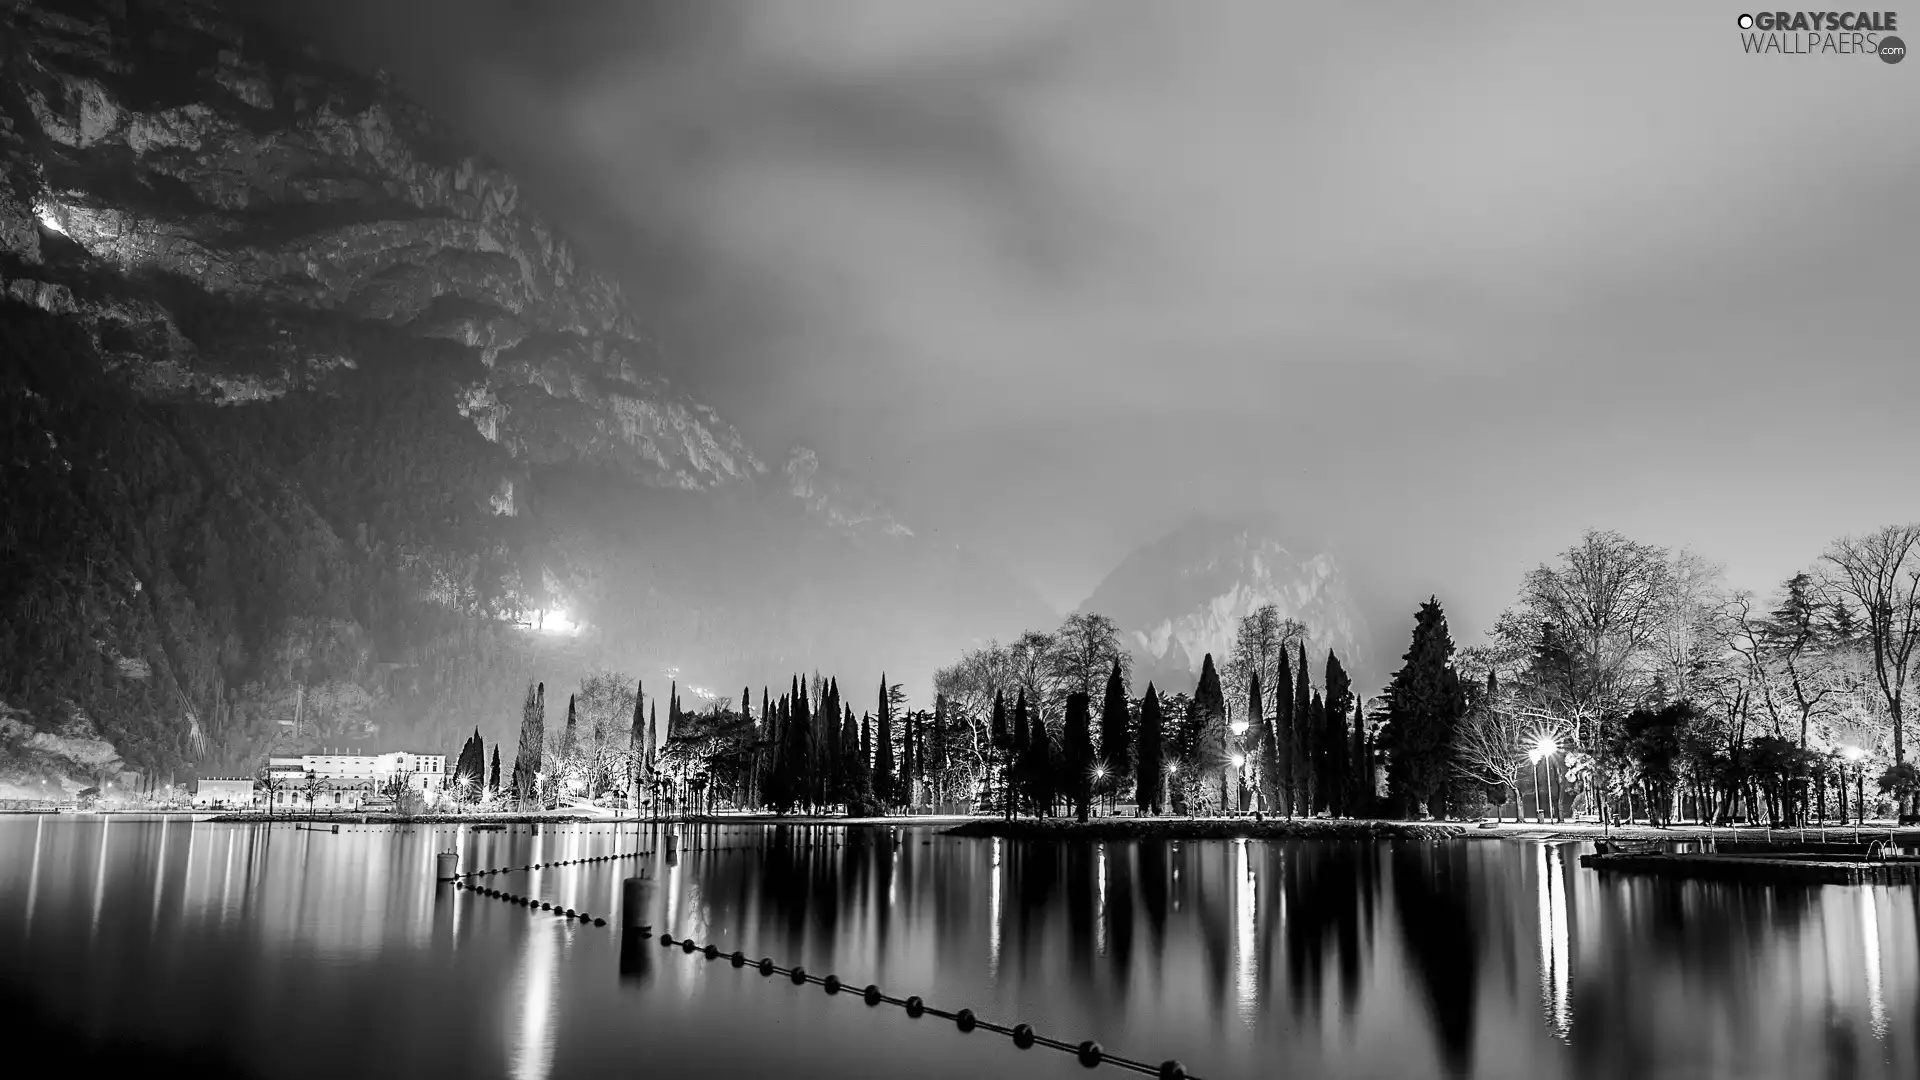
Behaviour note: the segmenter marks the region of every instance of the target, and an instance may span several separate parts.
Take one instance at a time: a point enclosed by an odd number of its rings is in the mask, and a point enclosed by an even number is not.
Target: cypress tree
[[[1001,765],[1003,801],[1003,814],[1011,819],[1013,800],[1011,789],[1011,766],[1013,745],[1008,728],[1008,721],[1003,691],[996,690],[990,727],[992,747]]]
[[[499,745],[496,743],[492,751],[491,766],[487,784],[488,793],[497,793],[500,789],[500,775],[501,771]]]
[[[1150,681],[1141,705],[1138,739],[1138,754],[1135,772],[1137,810],[1143,814],[1157,814],[1161,813],[1164,778],[1164,763],[1162,757],[1163,719],[1156,690]]]
[[[637,679],[635,702],[630,724],[629,745],[629,796],[636,815],[639,807],[639,782],[646,759],[643,681]]]
[[[1293,703],[1292,773],[1294,780],[1294,800],[1298,813],[1304,817],[1312,817],[1315,794],[1312,779],[1312,767],[1315,749],[1312,737],[1311,695],[1306,652],[1303,640],[1298,646]]]
[[[844,779],[844,789],[842,793],[849,817],[864,816],[868,811],[867,771],[860,755],[861,742],[860,729],[848,705],[840,726],[839,744],[842,760],[840,772]]]
[[[670,682],[669,714],[667,726],[667,737],[670,742],[680,732],[682,717],[680,707],[680,700],[677,693],[677,680]]]
[[[1122,790],[1133,774],[1132,752],[1129,743],[1131,719],[1119,662],[1117,657],[1106,683],[1100,725],[1099,757],[1106,773],[1106,785],[1111,790]]]
[[[883,812],[890,807],[897,793],[897,781],[892,741],[891,705],[886,678],[883,671],[878,698],[878,715],[875,734],[875,789]]]
[[[1024,752],[1025,796],[1037,815],[1050,816],[1055,792],[1054,780],[1058,769],[1045,720],[1036,715],[1030,726],[1028,746]]]
[[[523,719],[520,742],[513,772],[513,783],[515,798],[523,809],[528,801],[538,796],[538,775],[542,770],[544,731],[544,683],[530,686],[523,710]]]
[[[871,781],[872,761],[871,714],[863,711],[861,721],[860,737],[861,757],[866,764],[870,782]]]
[[[796,802],[816,807],[818,802],[815,726],[806,683],[796,675],[794,685],[794,697],[790,722],[793,732],[791,743]]]
[[[1446,792],[1457,729],[1465,708],[1464,693],[1451,663],[1453,647],[1438,597],[1432,597],[1418,609],[1410,647],[1388,688],[1388,722],[1380,740],[1387,751],[1390,793],[1409,817],[1418,817],[1423,806],[1435,817],[1444,817]]]
[[[1326,783],[1328,808],[1333,816],[1345,816],[1350,813],[1351,770],[1348,764],[1349,733],[1346,728],[1346,718],[1351,706],[1352,693],[1350,679],[1334,652],[1329,649],[1325,677],[1325,699],[1323,739],[1326,761]]]
[[[570,694],[569,699],[567,717],[562,739],[560,751],[561,760],[560,764],[562,768],[570,767],[577,744],[577,725],[576,696]]]
[[[1061,791],[1073,802],[1078,821],[1085,822],[1088,818],[1093,789],[1092,774],[1095,758],[1092,742],[1090,697],[1085,693],[1073,692],[1067,699],[1063,733]]]
[[[1349,765],[1351,782],[1348,792],[1348,812],[1355,817],[1371,814],[1374,784],[1373,765],[1368,749],[1363,701],[1355,694],[1353,723],[1350,746]]]
[[[1278,763],[1276,740],[1265,716],[1263,691],[1258,670],[1250,677],[1248,731],[1254,734],[1257,753],[1248,755],[1250,761],[1257,762],[1257,790],[1260,807],[1267,812],[1275,812],[1279,806]]]
[[[1017,808],[1024,809],[1028,801],[1027,797],[1030,786],[1028,771],[1031,765],[1031,758],[1028,752],[1033,737],[1029,729],[1029,708],[1024,688],[1018,691],[1013,723],[1012,782],[1011,789]]]
[[[944,694],[936,694],[931,745],[932,749],[932,761],[928,773],[931,790],[930,800],[934,806],[934,812],[939,812],[944,804],[947,766],[947,748],[948,736],[946,718],[946,702]]]
[[[1205,655],[1194,701],[1197,707],[1199,721],[1193,755],[1193,766],[1197,772],[1194,792],[1199,798],[1194,813],[1210,815],[1221,813],[1230,805],[1227,790],[1228,757],[1226,708],[1221,682],[1210,653]]]
[[[1314,794],[1313,810],[1316,814],[1330,810],[1329,792],[1326,780],[1326,757],[1325,750],[1326,708],[1320,692],[1314,691],[1311,698],[1310,711],[1311,722],[1309,726],[1310,740],[1314,750],[1312,790]]]
[[[1289,817],[1294,816],[1297,806],[1293,769],[1294,756],[1293,685],[1292,667],[1288,651],[1283,647],[1279,651],[1275,686],[1272,693],[1274,708],[1272,740],[1274,744],[1273,754],[1275,770],[1274,785],[1280,810]]]

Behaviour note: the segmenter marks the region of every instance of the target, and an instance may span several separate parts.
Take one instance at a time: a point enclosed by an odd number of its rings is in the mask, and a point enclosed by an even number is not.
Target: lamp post
[[[1104,764],[1095,764],[1093,771],[1093,776],[1096,786],[1097,791],[1104,786],[1104,782],[1107,774],[1106,768]],[[1110,794],[1103,791],[1102,794]]]
[[[1856,780],[1855,823],[1857,841],[1859,828],[1864,822],[1864,773],[1863,764],[1867,751],[1857,746],[1847,746],[1842,751],[1843,758],[1853,766]],[[1842,772],[1841,797],[1844,816],[1844,771]]]
[[[1167,777],[1167,805],[1170,812],[1173,806],[1173,792],[1178,772],[1178,762],[1169,762],[1166,767]]]
[[[1553,780],[1550,758],[1560,750],[1557,741],[1552,735],[1542,734],[1535,741],[1528,751],[1529,760],[1537,767],[1542,760],[1547,763],[1545,771],[1546,782],[1545,789],[1548,800],[1552,801]],[[1537,818],[1539,817],[1541,786],[1536,773],[1536,800]],[[1556,802],[1555,807],[1555,821],[1561,820]]]
[[[1236,742],[1231,757],[1234,773],[1234,783],[1231,787],[1232,810],[1237,813],[1240,809],[1241,795],[1244,784],[1244,768],[1246,760],[1244,749],[1244,737],[1250,725],[1244,718],[1231,722],[1230,728]]]

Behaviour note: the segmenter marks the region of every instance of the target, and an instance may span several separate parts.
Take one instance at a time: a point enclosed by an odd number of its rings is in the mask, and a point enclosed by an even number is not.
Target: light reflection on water
[[[602,915],[610,926],[592,927],[432,886],[435,853],[454,846],[464,869],[523,865],[665,846],[655,828],[596,824],[489,833],[449,827],[311,829],[97,818],[0,817],[1,934],[0,984],[32,990],[47,1030],[65,1037],[134,1036],[163,1047],[220,1046],[243,1075],[550,1077],[626,1075],[640,1067],[696,1075],[871,1076],[1082,1075],[1073,1059],[902,1014],[656,946],[619,949],[620,879],[636,871],[656,878],[653,927],[821,973],[1077,1040],[1150,1061],[1177,1056],[1201,1077],[1909,1077],[1920,1074],[1920,915],[1912,888],[1753,888],[1600,876],[1577,866],[1584,844],[1480,840],[1437,843],[1243,841],[1048,845],[944,837],[928,830],[683,825],[679,858],[559,866],[492,876],[484,883]]]

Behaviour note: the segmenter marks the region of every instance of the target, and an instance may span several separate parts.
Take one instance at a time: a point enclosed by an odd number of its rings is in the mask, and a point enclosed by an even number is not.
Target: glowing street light
[[[1232,764],[1236,769],[1243,768],[1246,762],[1245,755],[1236,752],[1232,757]]]
[[[1249,722],[1245,720],[1235,720],[1230,726],[1233,734],[1237,737],[1244,736],[1249,727]]]

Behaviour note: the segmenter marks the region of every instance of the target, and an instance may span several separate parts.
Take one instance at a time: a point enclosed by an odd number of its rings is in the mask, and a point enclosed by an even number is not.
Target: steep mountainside
[[[728,690],[799,667],[928,669],[972,639],[1049,617],[1024,587],[930,544],[802,447],[770,465],[728,421],[655,373],[644,303],[581,263],[511,178],[392,89],[274,39],[223,4],[189,0],[0,2],[0,463],[7,491],[0,540],[0,753],[19,757],[36,735],[105,736],[131,766],[241,765],[275,741],[443,744],[473,724],[504,732],[530,674],[556,682],[601,663],[652,679],[669,669]],[[540,611],[564,611],[574,635],[528,634]]]
[[[1239,620],[1268,602],[1276,605],[1282,618],[1296,618],[1308,628],[1308,651],[1318,665],[1328,647],[1336,651],[1350,672],[1366,672],[1375,661],[1370,633],[1347,589],[1338,561],[1330,551],[1286,540],[1274,523],[1195,517],[1162,538],[1132,552],[1100,584],[1080,609],[1111,616],[1126,636],[1134,655],[1136,686],[1151,680],[1180,689],[1190,688],[1208,652],[1222,663],[1232,654]]]

